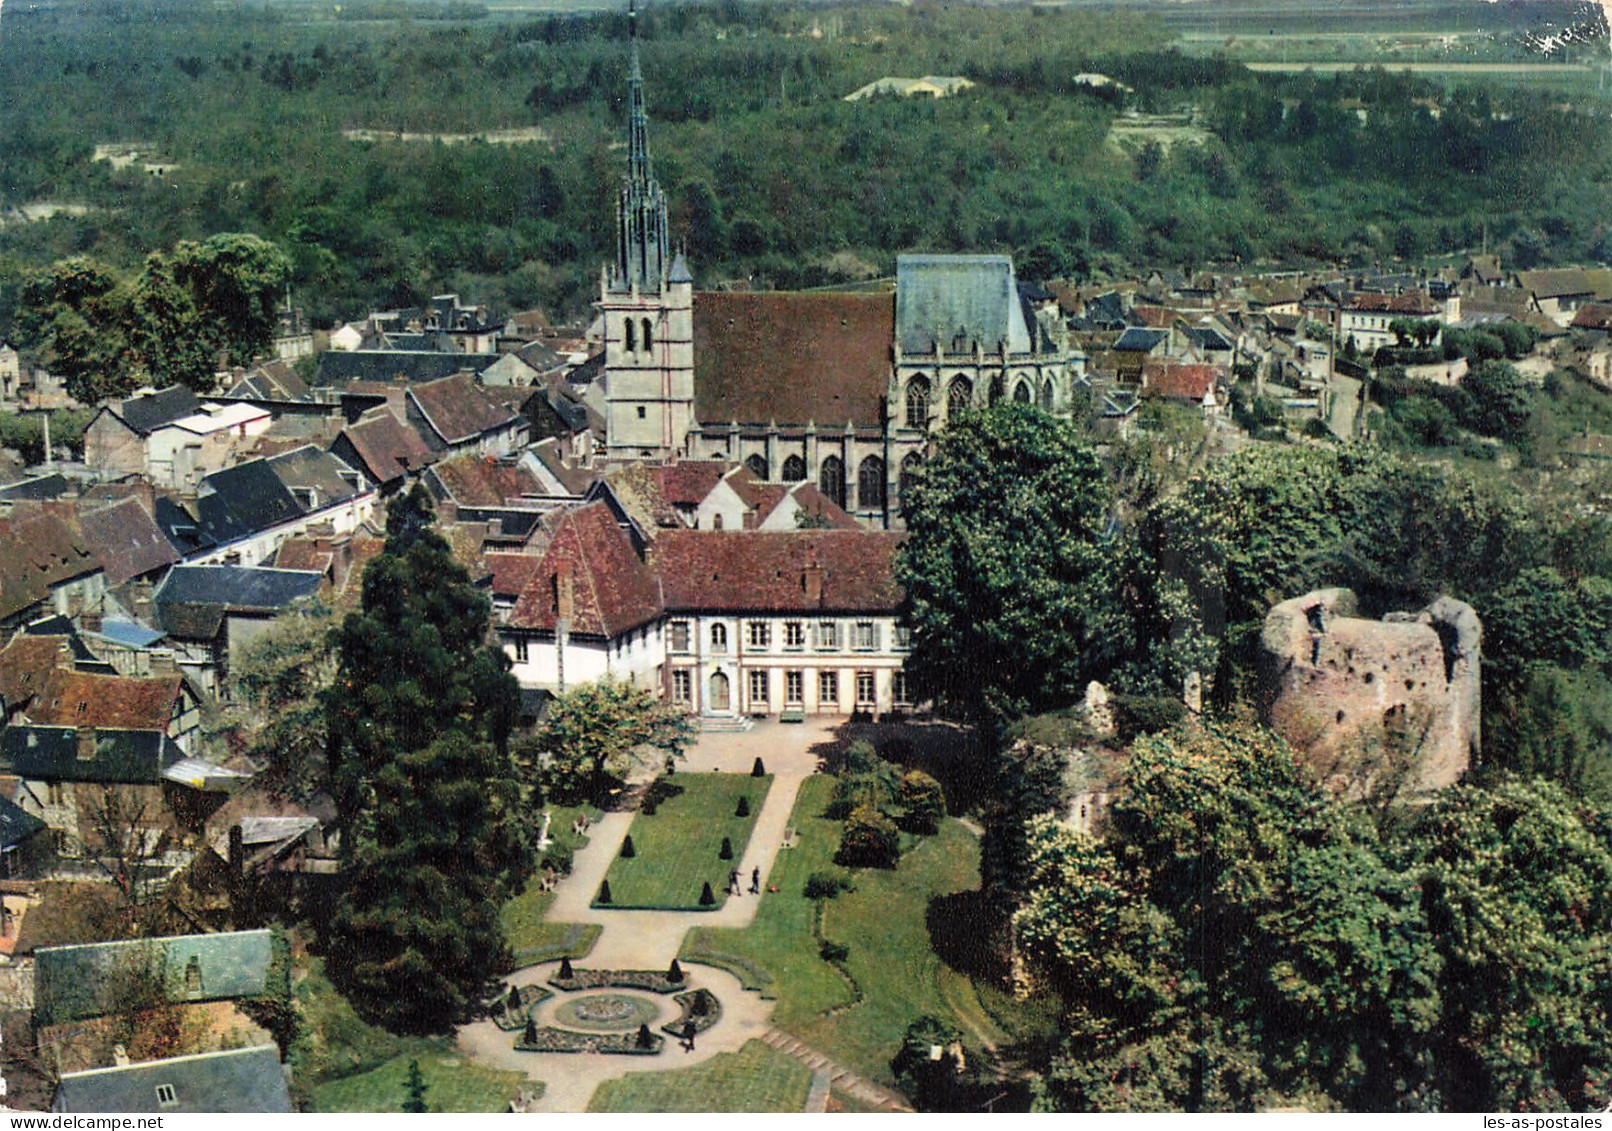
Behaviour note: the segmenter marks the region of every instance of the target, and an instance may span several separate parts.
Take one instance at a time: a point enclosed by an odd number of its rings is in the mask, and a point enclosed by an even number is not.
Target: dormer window
[[[159,1107],[166,1108],[177,1106],[176,1088],[170,1084],[160,1084],[155,1086],[155,1093]]]

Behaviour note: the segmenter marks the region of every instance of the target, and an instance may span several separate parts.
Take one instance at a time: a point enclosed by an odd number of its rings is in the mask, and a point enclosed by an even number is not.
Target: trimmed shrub
[[[521,993],[518,987],[511,986],[508,993],[508,1008],[511,1010],[518,1010],[522,1003]]]
[[[935,833],[946,811],[945,798],[942,787],[933,777],[919,770],[909,770],[900,780],[897,790],[897,802],[904,810],[906,827],[913,832],[927,835]]]
[[[838,963],[843,962],[848,958],[849,952],[848,946],[830,941],[825,940],[821,943],[819,953],[821,958],[832,963]]]
[[[765,776],[766,772],[761,757],[757,756],[754,762],[751,772],[751,776],[759,778]]]
[[[648,1049],[652,1047],[654,1043],[652,1035],[647,1024],[640,1024],[636,1039],[636,1046],[641,1049]]]
[[[719,858],[725,860],[729,860],[733,859],[734,854],[730,838],[725,836],[722,841],[719,852]]]
[[[705,907],[714,906],[716,901],[710,884],[707,880],[703,885],[699,901],[700,906]]]
[[[825,871],[817,871],[809,875],[803,888],[803,895],[809,899],[824,899],[833,898],[843,891],[849,891],[854,889],[849,877],[842,873]]]
[[[853,810],[847,820],[839,849],[834,858],[835,862],[848,867],[866,867],[893,868],[898,861],[900,851],[898,830],[892,821],[874,808],[864,805]]]
[[[621,858],[632,858],[636,856],[636,850],[630,834],[625,837],[619,854]]]
[[[694,996],[690,1003],[690,1015],[695,1016],[705,1016],[710,1013],[712,1002],[708,991],[701,989],[696,991]]]
[[[575,977],[570,958],[563,956],[559,969],[558,977],[563,980],[571,980]]]
[[[671,962],[667,972],[667,978],[673,982],[682,982],[684,979],[684,974],[677,959],[674,957]]]
[[[597,902],[603,904],[607,904],[612,902],[612,895],[607,878],[601,884],[597,898]]]
[[[540,865],[548,867],[552,871],[565,875],[569,875],[573,869],[574,859],[574,852],[569,843],[555,839],[544,852]]]
[[[531,1046],[537,1042],[537,1032],[535,1022],[533,1018],[528,1015],[523,1032],[523,1042]]]
[[[750,808],[747,796],[741,795],[738,801],[735,813],[735,817],[744,818],[750,816]]]

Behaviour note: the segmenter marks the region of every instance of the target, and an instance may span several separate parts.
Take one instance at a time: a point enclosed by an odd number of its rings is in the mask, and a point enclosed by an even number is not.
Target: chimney
[[[559,562],[554,576],[555,594],[555,607],[557,618],[567,622],[572,621],[574,614],[574,584],[572,564],[568,562]]]
[[[806,600],[808,604],[821,605],[823,598],[823,573],[820,565],[814,562],[806,567],[803,572],[802,582]]]
[[[77,729],[77,757],[81,762],[93,759],[96,753],[96,732],[94,728],[89,726],[82,726]]]

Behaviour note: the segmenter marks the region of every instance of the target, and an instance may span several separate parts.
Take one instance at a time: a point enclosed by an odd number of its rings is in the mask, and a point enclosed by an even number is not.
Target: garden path
[[[767,1035],[774,1003],[744,990],[736,978],[719,969],[690,963],[684,967],[691,986],[708,988],[722,1002],[722,1020],[698,1038],[695,1052],[686,1052],[670,1039],[659,1055],[640,1057],[591,1054],[523,1053],[513,1050],[514,1034],[499,1029],[489,1020],[465,1026],[458,1031],[459,1048],[480,1064],[518,1071],[545,1083],[545,1093],[532,1110],[547,1112],[583,1112],[599,1083],[637,1071],[659,1071],[693,1065]],[[631,824],[632,812],[612,812],[592,824],[587,847],[577,853],[571,875],[562,880],[545,919],[551,922],[599,923],[603,930],[592,951],[575,965],[598,969],[665,969],[676,955],[688,930],[694,926],[743,927],[750,923],[764,894],[731,896],[715,912],[667,912],[592,908],[591,903]],[[760,868],[764,888],[780,848],[801,782],[817,770],[820,747],[835,741],[834,729],[844,720],[813,720],[801,725],[764,721],[746,733],[703,733],[679,765],[679,771],[748,773],[758,755],[774,779],[739,867],[747,889],[751,870]],[[548,963],[519,969],[507,981],[514,985],[544,984],[558,964]],[[556,1003],[551,1001],[539,1009],[539,1020],[545,1019]],[[665,1008],[676,1010],[668,996]]]

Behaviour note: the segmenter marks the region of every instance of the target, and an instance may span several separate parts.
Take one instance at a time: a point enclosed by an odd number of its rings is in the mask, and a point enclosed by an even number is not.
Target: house
[[[506,456],[527,444],[530,427],[523,415],[489,395],[467,374],[457,374],[440,380],[411,385],[406,392],[408,419],[433,452],[455,455],[470,452],[485,456]]]
[[[1338,339],[1346,344],[1352,342],[1355,350],[1368,357],[1381,348],[1398,344],[1398,339],[1390,327],[1397,321],[1432,320],[1445,321],[1446,308],[1432,299],[1425,291],[1413,290],[1398,294],[1375,292],[1351,292],[1344,297],[1338,309]],[[1436,345],[1440,338],[1435,335],[1431,343]]]
[[[311,400],[311,389],[284,359],[259,363],[249,370],[241,371],[221,399],[250,401],[262,404],[299,403]]]
[[[47,866],[50,856],[50,838],[40,835],[48,828],[42,819],[24,810],[8,797],[0,792],[0,878],[10,879],[38,874]],[[0,943],[15,941],[16,930],[6,930],[10,917],[0,902]],[[0,944],[0,953],[8,953]]]
[[[103,564],[59,512],[34,510],[0,524],[0,628],[13,627],[47,609],[69,617],[101,609],[106,586]]]
[[[242,1048],[61,1074],[52,1111],[62,1113],[294,1113],[285,1069],[274,1044]]]
[[[1603,336],[1612,332],[1612,303],[1587,303],[1577,310],[1569,325],[1571,329],[1588,331]]]
[[[187,754],[192,749],[200,724],[200,701],[195,693],[178,673],[139,679],[60,666],[51,672],[25,713],[26,722],[43,726],[148,732],[161,735]]]
[[[526,362],[519,353],[512,352],[502,354],[497,361],[480,373],[480,379],[483,385],[489,387],[523,387],[532,385],[538,376],[539,370]]]
[[[139,498],[129,497],[87,511],[81,502],[77,521],[84,545],[103,567],[106,587],[116,588],[132,582],[156,582],[165,570],[178,560],[178,554],[155,521],[154,517]]]
[[[173,1003],[252,999],[287,991],[288,963],[276,959],[274,937],[269,929],[161,937],[42,948],[35,952],[35,1023],[42,1028],[105,1015],[117,1009],[115,975],[127,963],[149,961],[168,972],[167,999]]]
[[[183,564],[174,566],[152,597],[152,617],[156,627],[171,637],[182,670],[191,673],[199,685],[217,695],[244,648],[268,629],[274,618],[294,602],[318,594],[322,572],[244,566]]]
[[[1126,328],[1111,348],[1110,355],[1113,360],[1116,380],[1134,384],[1140,381],[1143,368],[1148,361],[1162,359],[1170,354],[1171,330],[1131,326]]]
[[[4,709],[3,721],[8,724],[23,721],[24,716],[44,690],[51,675],[56,669],[73,663],[73,651],[66,635],[34,635],[23,632],[16,634],[0,653],[0,702]]]
[[[749,465],[731,469],[714,484],[694,509],[692,527],[705,530],[795,530],[804,521],[823,528],[861,530],[861,524],[810,483],[768,484],[758,481]]]
[[[554,497],[543,483],[534,460],[525,455],[512,459],[492,459],[473,454],[440,461],[427,469],[422,481],[437,501],[439,516],[449,521],[498,522],[500,533],[517,536],[526,535],[545,512],[554,509],[570,496]]]
[[[383,497],[393,494],[438,458],[416,431],[385,406],[367,411],[341,431],[331,446],[331,452],[349,466],[362,472],[375,484]]]
[[[199,403],[189,388],[175,386],[102,406],[85,433],[85,462],[106,478],[140,475],[157,487],[191,491],[203,476],[228,466],[248,440],[267,431],[273,419],[269,411],[241,401],[228,404]]]
[[[1513,276],[1514,284],[1531,297],[1534,309],[1561,327],[1570,325],[1577,311],[1587,303],[1612,301],[1612,269],[1559,268],[1517,272]]]
[[[1144,400],[1158,399],[1197,408],[1207,417],[1218,415],[1223,404],[1219,388],[1225,384],[1225,371],[1214,365],[1159,362],[1143,366],[1140,393]]]

